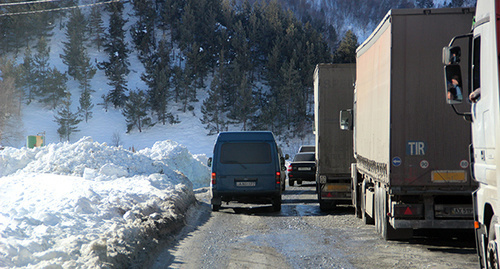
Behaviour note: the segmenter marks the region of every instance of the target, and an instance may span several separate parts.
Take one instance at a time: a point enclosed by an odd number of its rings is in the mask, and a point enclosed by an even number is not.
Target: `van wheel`
[[[273,211],[278,212],[282,211],[281,210],[281,206],[282,202],[281,195],[274,197],[272,201],[272,203]]]
[[[294,186],[294,181],[289,179],[289,186]]]

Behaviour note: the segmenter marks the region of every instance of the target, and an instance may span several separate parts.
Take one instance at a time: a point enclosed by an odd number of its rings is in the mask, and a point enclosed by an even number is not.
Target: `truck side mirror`
[[[348,110],[341,110],[340,113],[340,129],[343,130],[353,130],[353,123],[352,110],[350,109],[346,109]]]
[[[461,72],[460,65],[456,64],[445,65],[445,90],[447,103],[451,105],[458,104],[462,103],[464,97],[463,97],[465,93],[463,88]]]
[[[443,47],[442,57],[442,61],[444,65],[456,64],[460,63],[461,52],[461,48],[457,46],[453,47],[445,46],[447,47]]]
[[[211,156],[210,158],[208,158],[207,162],[207,166],[210,167],[211,167],[212,163],[212,159],[213,160]]]

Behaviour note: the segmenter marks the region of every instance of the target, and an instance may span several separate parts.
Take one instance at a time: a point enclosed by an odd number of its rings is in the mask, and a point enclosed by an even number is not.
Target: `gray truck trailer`
[[[352,107],[356,69],[355,64],[318,64],[314,73],[314,106],[316,161],[316,183],[318,199],[321,210],[326,210],[334,208],[338,204],[351,204],[351,165],[354,161],[352,149],[353,147],[353,139],[352,134],[343,131],[339,129],[339,125],[340,121],[339,116],[341,111]]]
[[[433,228],[442,229],[473,228],[473,213],[471,195],[477,184],[471,178],[469,170],[468,147],[471,141],[470,130],[463,120],[454,116],[454,112],[442,104],[444,99],[435,97],[444,82],[441,60],[442,47],[446,45],[452,37],[470,30],[474,12],[473,8],[455,8],[451,9],[422,9],[390,10],[368,39],[357,48],[356,81],[353,111],[342,111],[342,118],[347,120],[352,112],[355,162],[352,173],[353,186],[352,195],[357,214],[367,223],[374,223],[377,231],[385,239],[409,239],[414,229]],[[341,128],[349,128],[348,124],[343,122]]]

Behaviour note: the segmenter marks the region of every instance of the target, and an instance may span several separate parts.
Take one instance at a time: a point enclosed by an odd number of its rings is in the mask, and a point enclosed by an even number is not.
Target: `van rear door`
[[[218,178],[217,187],[219,191],[254,192],[271,191],[276,189],[276,171],[277,156],[274,151],[271,143],[265,142],[226,142],[221,145],[220,152],[220,160],[218,169]]]

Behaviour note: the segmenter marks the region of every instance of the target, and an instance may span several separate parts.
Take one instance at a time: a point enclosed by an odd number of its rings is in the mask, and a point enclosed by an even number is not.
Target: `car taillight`
[[[292,171],[292,165],[289,165],[287,170],[288,172]]]
[[[213,172],[211,174],[212,185],[215,185],[216,183],[216,174],[217,173]]]
[[[281,184],[281,172],[277,171],[279,172],[276,172],[276,184]]]

